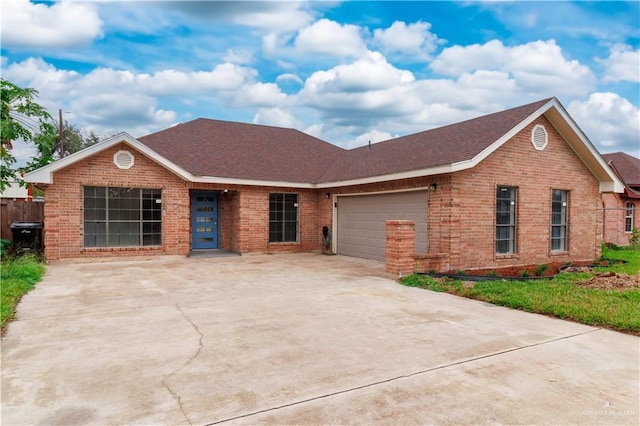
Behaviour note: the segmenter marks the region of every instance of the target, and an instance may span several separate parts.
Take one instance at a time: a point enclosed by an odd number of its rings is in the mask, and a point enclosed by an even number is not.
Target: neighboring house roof
[[[0,198],[7,198],[12,199],[10,198],[21,199],[26,199],[30,197],[29,191],[27,187],[20,186],[17,182],[11,181],[8,186],[3,190],[5,191],[0,192]]]
[[[623,152],[617,152],[615,153],[603,154],[603,156],[609,165],[620,178],[626,186],[626,195],[632,198],[640,198],[640,159]]]
[[[351,150],[345,150],[293,129],[204,119],[197,119],[136,139],[122,133],[26,175],[25,179],[30,182],[52,183],[54,172],[121,142],[128,144],[186,180],[194,182],[214,182],[224,184],[250,184],[292,187],[325,188],[440,174],[472,168],[543,114],[598,180],[601,192],[623,192],[623,185],[557,99],[550,98],[533,103],[454,124]]]

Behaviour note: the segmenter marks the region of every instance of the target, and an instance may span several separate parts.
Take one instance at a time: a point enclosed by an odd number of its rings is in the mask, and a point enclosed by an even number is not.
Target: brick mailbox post
[[[414,269],[415,255],[415,225],[414,221],[404,220],[386,220],[386,262],[385,267],[386,273],[396,276],[404,276],[412,273]]]

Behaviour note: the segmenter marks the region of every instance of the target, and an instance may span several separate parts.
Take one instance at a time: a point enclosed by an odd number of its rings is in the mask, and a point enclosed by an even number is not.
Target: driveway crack
[[[301,400],[294,401],[289,403],[231,417],[207,423],[203,426],[212,426],[250,417],[261,414],[278,411],[278,410],[320,400],[338,395],[344,394],[401,380],[430,373],[436,371],[446,369],[457,366],[484,359],[498,356],[555,342],[574,338],[583,335],[596,332],[601,328],[595,328],[590,330],[569,335],[562,336],[543,341],[531,343],[495,352],[474,357],[460,360],[393,377],[361,385],[335,391]]]
[[[175,306],[182,316],[191,326],[198,335],[198,347],[194,354],[182,365],[168,375],[162,380],[162,384],[177,402],[180,410],[186,421],[191,425],[193,424],[186,413],[183,405],[181,396],[171,388],[168,382],[172,377],[189,365],[192,361],[198,357],[203,348],[203,340],[204,336],[194,321],[182,310],[177,303]]]

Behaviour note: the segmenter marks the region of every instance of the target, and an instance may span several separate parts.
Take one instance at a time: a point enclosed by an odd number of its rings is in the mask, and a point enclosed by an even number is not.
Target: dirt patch
[[[578,283],[577,284],[584,287],[590,288],[613,289],[621,289],[621,290],[633,288],[640,288],[640,274],[634,275],[633,276],[622,274],[617,274],[614,272],[609,272],[597,275],[584,282]]]
[[[563,262],[556,262],[554,263],[544,264],[547,266],[537,265],[523,265],[499,268],[474,270],[454,271],[448,271],[452,274],[469,275],[489,276],[512,277],[520,277],[527,276],[531,277],[540,276],[552,276],[558,274],[561,268],[567,266],[567,264]],[[580,266],[590,267],[591,261]]]
[[[554,262],[546,264],[541,264],[523,265],[499,268],[456,271],[449,271],[448,274],[485,276],[508,277],[550,277],[556,275],[562,271],[567,272],[591,272],[594,267],[606,267],[619,262],[624,264],[624,261],[611,260],[605,259],[592,262],[572,262],[570,265],[565,262]]]

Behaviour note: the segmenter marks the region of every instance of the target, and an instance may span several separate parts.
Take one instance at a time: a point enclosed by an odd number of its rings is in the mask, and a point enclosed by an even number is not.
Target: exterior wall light
[[[437,187],[437,183],[433,182],[435,183],[430,184],[429,187],[429,191],[434,192],[436,191]]]

